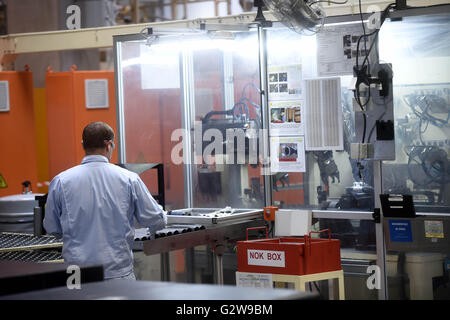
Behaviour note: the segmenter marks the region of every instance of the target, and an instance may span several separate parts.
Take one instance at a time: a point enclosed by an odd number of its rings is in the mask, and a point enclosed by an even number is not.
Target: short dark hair
[[[106,147],[106,141],[114,140],[114,132],[112,128],[107,124],[103,122],[91,122],[84,128],[82,136],[83,143],[83,147],[85,151],[91,151],[102,148]]]

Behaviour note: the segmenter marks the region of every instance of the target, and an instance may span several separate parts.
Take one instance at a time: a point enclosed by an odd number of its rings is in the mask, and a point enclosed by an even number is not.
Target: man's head
[[[106,156],[110,161],[111,159],[112,153],[115,146],[114,143],[114,132],[111,127],[107,124],[103,122],[91,122],[84,128],[82,136],[82,142],[86,155],[102,155]]]

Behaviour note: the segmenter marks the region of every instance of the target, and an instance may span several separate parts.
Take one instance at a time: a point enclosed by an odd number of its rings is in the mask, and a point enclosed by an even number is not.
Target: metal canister
[[[0,232],[13,232],[34,234],[34,208],[38,206],[38,202],[35,198],[38,194],[29,193],[27,194],[20,194],[2,197],[0,197]]]

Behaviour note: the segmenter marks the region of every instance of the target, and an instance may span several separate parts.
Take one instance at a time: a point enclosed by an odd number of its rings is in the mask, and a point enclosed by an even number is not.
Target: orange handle
[[[305,255],[311,255],[311,233],[321,233],[327,231],[329,235],[329,239],[331,242],[331,230],[329,229],[322,229],[324,230],[316,231],[311,231],[309,232],[309,236],[307,235],[304,236],[305,244]]]
[[[316,231],[310,231],[309,234],[309,238],[311,238],[311,233],[321,233],[327,231],[328,231],[329,239],[330,241],[331,239],[331,233],[330,229],[322,229],[324,230]]]
[[[247,228],[246,231],[246,239],[248,242],[248,232],[249,230],[264,229],[266,230],[266,238],[268,238],[268,229],[265,225],[264,227],[257,227]]]

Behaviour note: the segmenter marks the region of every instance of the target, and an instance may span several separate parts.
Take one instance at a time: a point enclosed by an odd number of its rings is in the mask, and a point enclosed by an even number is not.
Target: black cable
[[[379,121],[383,118],[386,113],[386,111],[384,111],[381,116],[377,119],[372,128],[370,132],[368,137],[367,142],[370,143],[370,140],[373,133],[376,127],[377,120],[378,121]]]
[[[387,17],[388,13],[389,13],[389,9],[394,8],[396,4],[395,3],[391,3],[386,7],[381,15],[380,28],[374,31],[371,35],[374,34],[375,36],[370,47],[368,52],[366,52],[366,56],[363,62],[362,66],[364,66],[367,61],[368,63],[368,58],[372,50],[377,38],[382,25]]]
[[[364,108],[368,103],[370,96],[368,98],[365,104],[363,106],[361,103],[360,98],[359,85],[357,85],[355,89],[354,96],[354,97],[362,112],[363,120],[363,130],[362,143],[364,143],[366,134],[367,126],[367,119]],[[369,93],[370,91],[370,86],[369,88]]]
[[[448,123],[450,119],[450,112],[447,113],[447,118],[446,120],[435,117],[430,114],[428,110],[429,110],[431,106],[429,100],[430,99],[435,99],[435,96],[429,96],[428,99],[425,95],[422,100],[423,101],[424,101],[426,105],[425,109],[422,114],[425,115],[427,121],[431,122],[434,125],[440,128],[447,126]]]
[[[447,118],[445,119],[440,118],[433,116],[430,112],[431,107],[430,100],[436,100],[434,95],[427,96],[425,95],[421,96],[411,95],[407,95],[403,97],[404,103],[409,106],[413,113],[421,120],[426,123],[427,127],[422,133],[424,133],[428,127],[429,123],[439,128],[447,127],[450,120],[450,112],[447,113]]]
[[[423,146],[424,145],[425,147],[425,144],[423,140],[422,134],[425,133],[428,127],[429,122],[426,123],[426,126],[424,130],[422,132],[422,123],[423,119],[421,118],[420,117],[419,124],[419,139]]]
[[[242,92],[241,96],[244,97],[245,95],[245,91],[248,86],[252,86],[254,88],[259,92],[257,93],[261,93],[261,90],[252,82],[247,82],[249,83],[245,84],[242,90]]]
[[[433,150],[437,150],[436,147],[431,147],[423,146],[421,147],[413,147],[408,155],[408,159],[407,168],[409,177],[412,182],[416,185],[423,188],[434,182],[442,185],[448,183],[450,180],[446,178],[447,172],[443,172],[439,177],[433,176],[430,172],[431,169],[439,172],[443,169],[435,166],[436,160],[430,164],[432,169],[427,168],[426,163],[428,158],[429,152],[433,152]],[[417,171],[412,167],[413,161],[421,167],[423,172],[427,177],[417,177],[421,180],[416,179],[413,173],[417,173]],[[420,161],[416,160],[416,156]]]
[[[383,105],[385,106],[385,110],[375,122],[370,132],[368,137],[367,142],[370,143],[370,140],[373,133],[376,127],[377,120],[378,121],[380,121],[385,115],[387,111],[387,108],[386,103],[382,103],[381,105]],[[385,97],[383,97],[383,102],[385,99]],[[374,102],[379,105],[380,105],[380,103],[378,103]]]
[[[357,43],[356,60],[356,64],[358,68],[359,66],[359,48],[361,39],[363,38],[367,38],[367,39],[365,39],[365,44],[368,41],[368,37],[369,37],[373,35],[377,32],[378,32],[378,29],[368,34],[364,34],[359,37]]]
[[[359,86],[362,84],[360,83],[356,88],[356,98],[357,102],[363,112],[364,110],[365,112],[364,107],[366,107],[370,101],[371,95],[370,89],[370,85],[371,84],[367,83],[366,84],[368,87],[368,92],[366,100],[364,104],[361,103],[361,98]],[[367,81],[368,82],[368,78]],[[363,83],[365,83],[364,81]]]
[[[359,53],[359,48],[360,42],[362,38],[365,38],[365,45],[369,37],[375,35],[375,37],[372,42],[371,46],[369,48],[368,53],[366,48],[365,46],[366,53],[362,66],[364,66],[367,61],[368,64],[368,57],[369,57],[377,38],[380,29],[377,29],[369,34],[364,34],[360,36],[357,43],[356,58],[356,64],[358,68],[359,66],[359,61],[358,57]],[[395,3],[391,3],[384,9],[382,15],[381,14],[380,28],[382,27],[381,26],[384,22],[388,14],[389,10],[395,6]],[[360,7],[360,13],[362,24],[363,22],[361,6]],[[360,5],[361,4],[361,0],[359,0]],[[364,24],[363,27],[364,29]]]
[[[360,107],[363,114],[363,132],[362,143],[364,143],[366,135],[367,127],[367,120],[364,108],[369,103],[371,98],[370,83],[370,68],[369,57],[377,38],[380,29],[378,29],[369,34],[366,34],[362,10],[361,0],[359,0],[359,6],[361,21],[363,29],[364,34],[358,38],[356,54],[356,66],[355,71],[357,79],[357,83],[355,89],[354,96],[357,103]],[[361,66],[359,64],[359,60],[360,42],[364,37],[365,54],[365,58]],[[364,104],[361,102],[360,87],[361,84],[366,84],[368,87],[368,93]],[[396,3],[390,3],[384,10],[381,16],[380,28],[386,18],[390,8],[394,7]],[[369,37],[375,35],[375,37],[367,51],[367,41]],[[365,66],[367,62],[367,67]]]
[[[320,296],[321,294],[321,292],[316,282],[317,281],[312,282],[314,283],[314,285],[316,288]]]
[[[247,103],[253,105],[256,109],[256,114],[258,119],[260,118],[259,109],[262,107],[249,99],[245,96],[245,91],[248,86],[252,86],[254,88],[259,92],[257,93],[261,93],[261,90],[252,82],[248,82],[250,83],[245,84],[242,90],[241,97],[237,103],[235,103],[231,109],[233,114],[233,118],[236,119],[236,116],[235,111],[238,106],[241,106],[241,114],[245,111],[245,115],[246,114],[248,118],[247,120],[250,120],[250,115]],[[244,110],[242,110],[243,106]]]
[[[365,139],[366,132],[367,126],[367,117],[365,113],[365,112],[362,113],[363,117],[363,130],[362,143],[364,143]]]
[[[367,49],[367,39],[365,27],[362,11],[362,9],[361,0],[359,0],[359,6],[360,16],[363,32],[364,37],[365,37],[364,43],[364,47],[366,58],[368,54]],[[370,65],[368,62],[368,74],[370,74]],[[359,47],[357,47],[357,52],[359,51]],[[358,40],[358,43],[361,38],[361,36]]]

